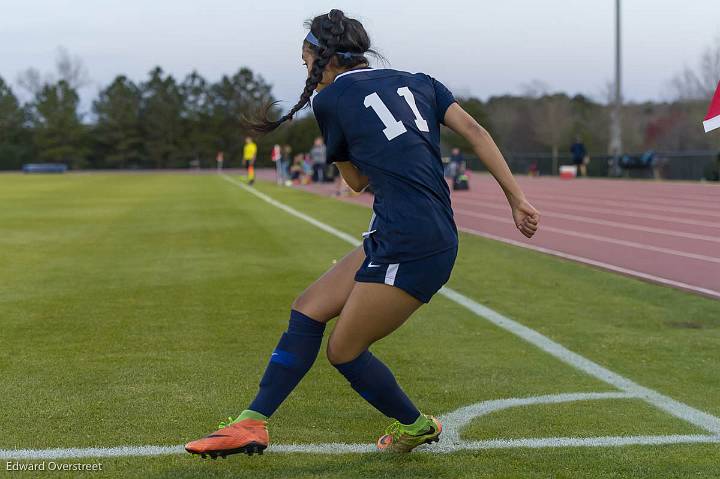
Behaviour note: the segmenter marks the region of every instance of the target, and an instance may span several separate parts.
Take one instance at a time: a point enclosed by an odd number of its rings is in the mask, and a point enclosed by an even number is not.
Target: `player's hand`
[[[528,238],[532,238],[532,237],[538,229],[540,214],[527,200],[523,199],[522,200],[510,202],[514,222],[519,231]]]

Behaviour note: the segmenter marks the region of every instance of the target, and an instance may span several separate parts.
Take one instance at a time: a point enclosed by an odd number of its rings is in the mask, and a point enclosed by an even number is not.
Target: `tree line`
[[[81,63],[61,51],[57,66],[58,78],[44,78],[35,70],[26,71],[17,82],[32,94],[27,102],[21,102],[9,83],[0,76],[0,169],[17,169],[27,162],[65,163],[72,168],[183,168],[192,165],[214,167],[217,151],[223,151],[226,166],[240,165],[245,132],[241,119],[254,114],[275,101],[270,83],[246,67],[211,83],[196,71],[179,80],[156,66],[144,81],[136,82],[121,74],[100,90],[91,107],[90,116],[81,114],[79,90],[85,81]],[[496,96],[485,101],[471,97],[458,99],[462,106],[488,129],[503,150],[509,154],[522,152],[564,156],[575,137],[580,137],[591,153],[606,154],[608,145],[609,104],[581,95],[572,96],[553,92],[537,82],[526,87],[524,94]],[[697,74],[687,68],[671,81],[675,93],[665,102],[626,103],[623,108],[624,151],[633,153],[647,150],[676,151],[720,149],[718,135],[704,135],[701,126],[713,78],[720,78],[720,43],[704,53]],[[258,141],[260,163],[267,161],[273,144],[288,144],[297,152],[308,151],[319,131],[312,115],[306,113]],[[465,140],[444,129],[442,139],[444,148],[458,147],[469,150]],[[270,115],[282,114],[277,107],[271,107]]]
[[[26,104],[21,104],[9,84],[0,77],[0,169],[16,169],[26,162],[66,163],[72,168],[183,168],[194,162],[200,166],[212,166],[218,151],[223,151],[228,164],[239,163],[245,133],[241,123],[242,116],[251,114],[274,101],[270,85],[246,67],[231,75],[223,76],[218,82],[210,83],[197,72],[192,72],[180,82],[157,66],[152,70],[145,81],[137,83],[122,75],[116,77],[111,84],[101,90],[92,104],[92,121],[85,121],[79,110],[80,99],[77,88],[66,78],[40,85]]]

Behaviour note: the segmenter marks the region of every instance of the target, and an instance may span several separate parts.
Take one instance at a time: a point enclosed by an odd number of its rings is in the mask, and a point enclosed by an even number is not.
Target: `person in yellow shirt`
[[[251,186],[254,182],[255,177],[254,166],[257,154],[257,146],[251,137],[245,137],[245,144],[243,150],[243,167],[247,168],[248,172],[247,176],[248,176],[249,183]]]

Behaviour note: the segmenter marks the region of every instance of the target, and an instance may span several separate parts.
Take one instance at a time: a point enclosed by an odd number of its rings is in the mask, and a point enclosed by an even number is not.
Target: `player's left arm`
[[[369,184],[369,178],[366,176],[356,167],[349,161],[336,161],[335,163],[341,175],[350,188],[354,191],[358,193],[362,192]]]
[[[511,172],[503,156],[489,133],[470,115],[457,103],[453,103],[446,110],[443,123],[468,141],[471,145],[475,154],[484,164],[500,185],[506,196],[511,207],[514,221],[517,227],[524,236],[531,238],[538,229],[540,214],[527,200],[524,194]]]

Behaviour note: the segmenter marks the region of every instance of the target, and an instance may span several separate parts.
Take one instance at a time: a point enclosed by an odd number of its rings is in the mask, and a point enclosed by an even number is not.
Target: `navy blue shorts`
[[[355,281],[362,282],[382,283],[397,287],[403,290],[424,303],[428,303],[432,297],[449,279],[457,254],[457,246],[440,253],[427,257],[407,262],[390,264],[374,262],[367,256],[355,276]]]

